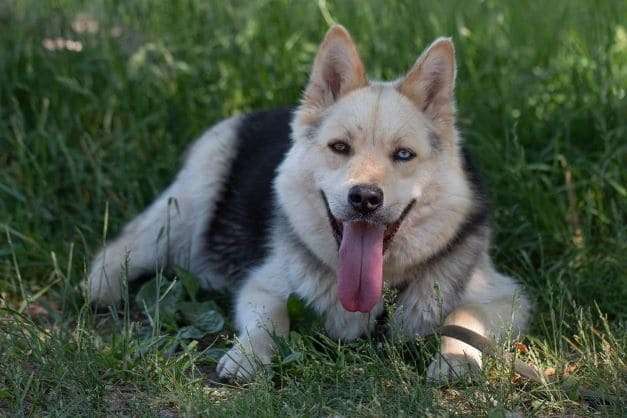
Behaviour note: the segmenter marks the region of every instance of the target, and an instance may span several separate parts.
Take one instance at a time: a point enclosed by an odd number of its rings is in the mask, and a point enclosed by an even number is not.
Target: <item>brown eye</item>
[[[347,155],[350,151],[350,145],[343,141],[335,141],[328,144],[329,148],[334,152],[338,154]]]
[[[399,148],[393,152],[392,159],[395,161],[404,162],[409,161],[416,157],[416,153],[411,150],[406,148]]]

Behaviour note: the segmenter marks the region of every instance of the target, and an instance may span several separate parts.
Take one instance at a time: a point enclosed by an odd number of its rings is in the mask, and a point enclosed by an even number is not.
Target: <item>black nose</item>
[[[353,186],[349,191],[348,196],[348,201],[355,210],[363,214],[368,214],[378,209],[383,204],[383,191],[375,185],[363,184]]]

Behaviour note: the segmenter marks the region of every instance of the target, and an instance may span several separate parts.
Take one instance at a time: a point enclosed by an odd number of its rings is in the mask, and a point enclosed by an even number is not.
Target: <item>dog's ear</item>
[[[368,83],[363,64],[359,56],[356,46],[347,30],[340,25],[334,25],[329,30],[320,46],[315,59],[308,84],[305,90],[302,101],[303,106],[311,116],[326,108],[351,91],[367,85]]]
[[[412,68],[398,86],[399,91],[414,102],[419,108],[424,113],[442,128],[449,128],[453,126],[455,109],[454,96],[455,75],[456,71],[454,46],[451,38],[439,38],[420,56]]]

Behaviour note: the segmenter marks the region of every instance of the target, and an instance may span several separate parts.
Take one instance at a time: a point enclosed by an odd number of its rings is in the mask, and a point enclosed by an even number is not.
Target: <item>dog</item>
[[[235,294],[236,344],[218,361],[217,372],[224,379],[249,380],[272,359],[275,337],[289,334],[288,296],[297,295],[322,316],[328,336],[348,342],[370,333],[384,309],[383,288],[399,289],[394,311],[389,316],[389,328],[409,337],[428,335],[442,325],[458,326],[493,339],[524,332],[531,313],[530,301],[517,281],[496,271],[489,255],[490,239],[489,210],[485,188],[457,129],[454,93],[456,73],[454,46],[450,38],[437,38],[420,56],[404,78],[385,82],[369,80],[353,39],[343,26],[331,26],[320,46],[300,104],[293,109],[280,109],[232,117],[216,124],[192,145],[174,182],[95,257],[88,279],[88,293],[93,302],[104,305],[119,301],[124,278],[130,281],[161,266],[183,265],[193,272],[207,289],[229,289]],[[441,350],[427,369],[428,379],[441,383],[482,366],[481,351],[455,338],[442,337]],[[162,236],[167,224],[168,240]]]

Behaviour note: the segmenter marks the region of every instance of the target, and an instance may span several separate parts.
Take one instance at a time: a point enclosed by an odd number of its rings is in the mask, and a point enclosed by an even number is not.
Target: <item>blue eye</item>
[[[392,156],[393,161],[397,161],[404,162],[409,161],[416,157],[416,153],[411,150],[406,148],[400,148],[396,150],[395,150]]]

